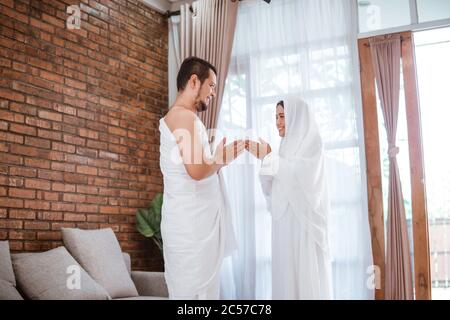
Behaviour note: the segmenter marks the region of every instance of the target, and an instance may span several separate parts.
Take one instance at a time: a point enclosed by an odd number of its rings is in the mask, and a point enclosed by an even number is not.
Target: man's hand
[[[217,147],[214,154],[214,163],[220,165],[225,166],[229,164],[237,158],[245,149],[245,144],[243,140],[237,140],[225,146],[226,141],[225,137]]]
[[[264,139],[259,138],[260,143],[250,140],[245,140],[245,149],[251,153],[252,155],[261,160],[267,155],[272,152],[272,150],[269,144],[263,140]]]

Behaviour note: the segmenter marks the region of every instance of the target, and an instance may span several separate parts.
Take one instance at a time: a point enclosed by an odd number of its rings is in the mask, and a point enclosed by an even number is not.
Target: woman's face
[[[284,108],[279,104],[276,109],[276,125],[279,132],[279,136],[282,137],[286,136],[285,135],[285,121]]]

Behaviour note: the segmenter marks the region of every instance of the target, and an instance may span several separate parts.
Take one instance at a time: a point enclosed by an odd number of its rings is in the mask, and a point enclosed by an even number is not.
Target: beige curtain
[[[389,182],[387,236],[387,243],[385,289],[385,298],[391,300],[413,300],[413,287],[410,248],[405,215],[404,202],[397,160],[399,150],[396,146],[396,139],[399,105],[400,82],[401,40],[400,36],[387,36],[380,38],[372,38],[370,43],[373,65],[388,139],[389,149]]]
[[[181,16],[180,27],[180,59],[181,61],[190,56],[196,56],[206,60],[213,64],[217,69],[217,73],[218,81],[216,98],[206,111],[199,114],[199,116],[209,130],[216,128],[222,100],[231,54],[237,17],[238,1],[228,0],[199,0],[192,3],[192,13],[187,5],[182,5],[180,9]]]

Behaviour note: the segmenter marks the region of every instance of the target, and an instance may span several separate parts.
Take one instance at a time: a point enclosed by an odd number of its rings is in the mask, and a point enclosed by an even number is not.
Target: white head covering
[[[279,152],[281,158],[288,161],[280,161],[280,165],[289,165],[289,170],[280,170],[279,180],[284,186],[285,197],[303,226],[308,230],[324,250],[328,249],[327,234],[327,223],[328,205],[327,188],[325,176],[323,143],[316,123],[309,106],[300,98],[289,98],[284,101],[285,127],[285,136],[281,141]]]

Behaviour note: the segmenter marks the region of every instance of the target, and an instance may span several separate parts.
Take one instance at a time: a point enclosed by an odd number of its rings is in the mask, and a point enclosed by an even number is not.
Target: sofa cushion
[[[89,275],[77,262],[64,247],[59,247],[48,251],[40,253],[12,255],[12,261],[18,287],[27,298],[34,300],[105,300],[110,298],[106,290],[93,280]]]
[[[14,286],[16,285],[15,276],[13,270],[10,253],[9,242],[7,241],[0,241],[0,280],[2,280],[6,281],[10,283]]]
[[[112,298],[134,297],[139,295],[129,273],[124,260],[120,246],[114,233],[111,228],[96,230],[86,230],[67,228],[62,228],[62,235],[65,246],[73,256],[90,275],[102,286],[103,286]]]
[[[149,300],[169,300],[169,298],[165,297],[146,296],[137,296],[139,297],[122,298],[112,299],[115,300]]]
[[[22,296],[19,293],[15,287],[11,282],[0,279],[0,300],[23,300]]]
[[[127,268],[128,273],[131,275],[131,258],[129,254],[124,252],[123,253],[123,258]]]

